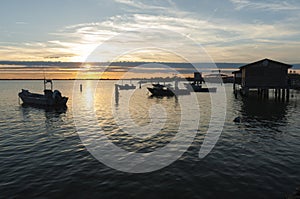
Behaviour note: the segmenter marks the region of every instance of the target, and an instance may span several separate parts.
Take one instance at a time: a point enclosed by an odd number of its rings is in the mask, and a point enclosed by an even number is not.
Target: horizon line
[[[183,64],[198,64],[202,63],[207,64],[207,63],[212,64],[246,64],[251,62],[234,62],[236,61],[230,62],[226,61],[222,62],[223,61],[213,62],[206,61],[200,62],[202,61],[196,62],[182,62],[158,61],[111,61],[113,62],[107,61],[90,61],[86,62],[74,61],[45,61],[39,60],[41,61],[34,60],[36,61],[17,60],[18,61],[12,60],[0,60],[0,65],[8,64],[12,63],[59,63],[76,64],[80,64],[99,63],[103,64],[112,63],[164,63]],[[290,63],[293,64],[300,64],[300,62],[296,62],[294,63]]]

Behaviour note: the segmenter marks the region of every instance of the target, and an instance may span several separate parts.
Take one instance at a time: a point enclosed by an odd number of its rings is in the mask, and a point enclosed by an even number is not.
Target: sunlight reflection
[[[88,107],[91,108],[93,105],[94,107],[94,95],[95,91],[94,89],[93,82],[92,80],[88,80],[84,86],[85,88],[84,87],[85,93],[85,101]]]
[[[89,69],[92,67],[90,64],[85,64],[83,67],[83,68],[88,70]]]

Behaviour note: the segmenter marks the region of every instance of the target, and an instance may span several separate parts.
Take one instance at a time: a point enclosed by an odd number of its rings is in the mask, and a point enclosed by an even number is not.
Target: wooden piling
[[[289,101],[290,90],[288,89],[286,89],[287,93],[286,94],[286,100]]]
[[[285,99],[285,89],[282,89],[282,101],[286,100]]]

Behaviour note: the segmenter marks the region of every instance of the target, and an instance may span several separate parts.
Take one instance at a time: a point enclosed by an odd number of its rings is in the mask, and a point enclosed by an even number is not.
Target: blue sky
[[[265,57],[289,63],[300,63],[300,39],[300,0],[281,1],[277,0],[267,0],[263,1],[253,0],[121,0],[54,0],[50,1],[28,0],[3,0],[0,4],[0,60],[65,61],[85,61],[93,53],[93,61],[173,61],[177,62],[186,61],[186,55],[190,56],[188,61],[199,62],[213,61],[218,62],[240,62],[244,63],[254,61]]]

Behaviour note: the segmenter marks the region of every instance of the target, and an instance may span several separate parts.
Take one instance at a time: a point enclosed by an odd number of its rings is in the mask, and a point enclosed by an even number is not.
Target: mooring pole
[[[285,89],[282,89],[282,99],[284,102],[285,98]]]

